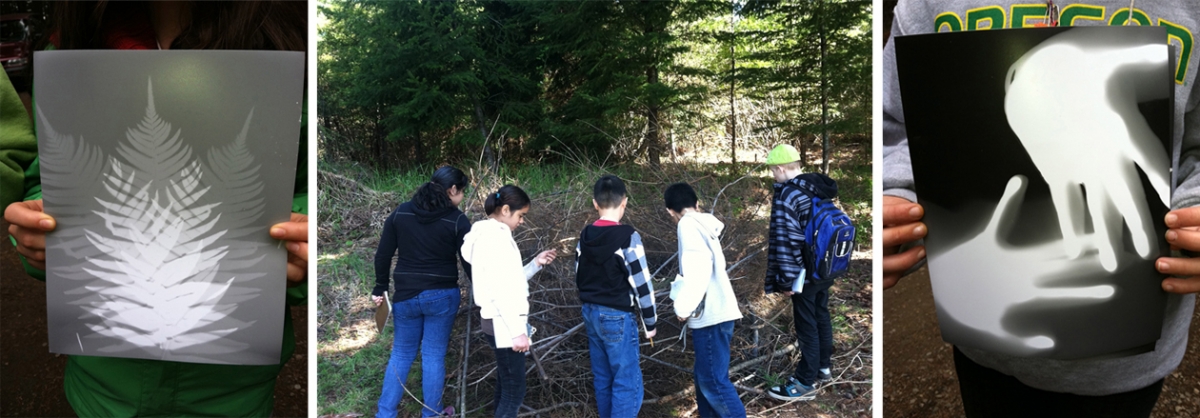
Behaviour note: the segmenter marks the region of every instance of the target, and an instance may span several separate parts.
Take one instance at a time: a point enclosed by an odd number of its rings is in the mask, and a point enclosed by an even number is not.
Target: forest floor
[[[884,415],[888,417],[953,418],[964,416],[954,365],[951,346],[942,340],[938,325],[927,268],[923,268],[901,280],[896,286],[884,292],[883,324],[884,342]],[[1200,308],[1194,314],[1189,334],[1188,347],[1182,363],[1165,381],[1162,393],[1152,414],[1152,418],[1175,418],[1200,417]]]
[[[15,249],[9,240],[8,222],[0,221],[0,269],[0,355],[0,399],[0,415],[26,417],[58,417],[75,415],[64,393],[63,376],[68,356],[50,353],[47,346],[46,299],[45,284],[28,276],[23,269]],[[307,306],[297,306],[289,309],[295,325],[296,350],[291,360],[286,363],[276,382],[273,417],[308,417],[308,376],[307,369],[308,347]]]
[[[531,323],[539,329],[527,372],[528,388],[522,416],[596,417],[586,339],[582,329],[573,270],[573,250],[579,229],[596,218],[590,199],[592,181],[608,171],[624,178],[631,194],[624,222],[635,227],[643,235],[659,303],[659,334],[653,346],[643,340],[641,365],[646,388],[642,416],[697,416],[690,369],[695,353],[681,349],[680,328],[665,294],[677,270],[675,226],[662,209],[661,191],[670,183],[686,180],[698,190],[703,210],[713,212],[727,225],[722,238],[734,287],[745,318],[737,322],[732,347],[731,374],[750,416],[872,417],[872,381],[873,371],[871,253],[870,243],[871,159],[869,144],[843,146],[832,160],[831,176],[840,182],[842,207],[857,222],[860,243],[849,273],[831,288],[830,308],[834,327],[833,384],[822,389],[815,401],[784,403],[765,396],[764,389],[786,378],[798,357],[788,300],[780,295],[763,295],[762,280],[766,266],[765,242],[772,189],[765,167],[692,164],[664,164],[658,171],[639,166],[599,167],[583,162],[501,169],[497,176],[480,176],[473,170],[470,194],[461,206],[473,220],[483,219],[478,196],[511,181],[523,187],[534,200],[531,212],[514,235],[526,258],[545,248],[557,249],[561,257],[531,280]],[[382,173],[349,164],[323,164],[320,168],[318,294],[318,415],[346,417],[373,415],[392,343],[391,325],[378,334],[373,321],[374,308],[367,296],[374,282],[373,259],[383,219],[433,172],[432,167]],[[447,376],[443,402],[471,416],[485,416],[494,389],[494,357],[478,327],[479,320],[465,277],[460,283],[463,297],[446,361]],[[420,359],[412,366],[408,381],[413,396],[406,396],[401,406],[402,416],[417,416],[420,406]]]

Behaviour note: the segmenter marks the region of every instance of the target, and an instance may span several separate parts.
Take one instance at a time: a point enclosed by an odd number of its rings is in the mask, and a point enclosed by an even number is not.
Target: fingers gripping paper
[[[1091,27],[1010,30],[897,37],[897,64],[917,194],[926,211],[930,276],[944,340],[953,344],[1012,355],[1069,359],[1126,355],[1151,350],[1160,333],[1166,299],[1153,260],[1168,253],[1163,220],[1171,189],[1169,147],[1173,83],[1166,34],[1161,27]]]
[[[304,66],[302,53],[255,51],[38,51],[35,81],[40,164],[45,212],[58,220],[58,228],[47,236],[47,304],[51,351],[56,353],[228,364],[278,364],[282,344],[286,263],[286,250],[268,234],[269,226],[289,219],[299,138]]]

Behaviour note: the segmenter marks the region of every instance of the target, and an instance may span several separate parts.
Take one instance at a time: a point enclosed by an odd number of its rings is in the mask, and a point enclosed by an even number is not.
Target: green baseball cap
[[[780,144],[773,148],[768,154],[766,164],[769,165],[781,165],[801,160],[800,154],[793,146],[786,144]]]

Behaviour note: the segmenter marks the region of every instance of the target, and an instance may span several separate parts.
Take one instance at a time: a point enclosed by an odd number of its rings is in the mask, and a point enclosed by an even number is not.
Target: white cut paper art
[[[1154,232],[1136,167],[1145,171],[1153,187],[1152,196],[1169,205],[1169,157],[1136,105],[1140,101],[1169,98],[1171,85],[1160,80],[1169,58],[1166,44],[1131,46],[1108,45],[1103,38],[1087,37],[1078,31],[1063,33],[1045,41],[1027,53],[1010,68],[1005,107],[1008,121],[1049,186],[1063,236],[1063,246],[1069,259],[1079,258],[1086,243],[1084,232],[1085,212],[1104,220],[1096,223],[1092,243],[1099,251],[1101,264],[1108,271],[1115,271],[1122,240],[1122,220],[1132,229],[1130,236],[1139,257],[1148,258],[1156,252]],[[1086,206],[1081,185],[1088,189]]]
[[[158,52],[91,51],[83,57],[73,50],[39,61],[38,86],[39,155],[46,212],[57,218],[59,228],[47,236],[47,283],[51,352],[225,364],[278,364],[282,342],[286,254],[278,241],[269,238],[267,227],[288,219],[298,143],[300,80],[302,54],[201,51],[203,57],[226,64],[255,55],[263,69],[230,68],[257,73],[209,94],[230,108],[219,122],[192,120],[178,125],[157,106],[167,98],[179,120],[199,111],[178,104],[190,100],[189,96],[154,94],[167,86],[150,74],[136,87],[124,84],[117,94],[129,99],[129,91],[140,91],[140,114],[119,111],[133,106],[115,106],[111,112],[92,111],[130,124],[118,133],[111,129],[85,130],[91,138],[102,137],[108,141],[87,140],[60,126],[83,116],[73,112],[46,80],[61,82],[62,65],[86,63],[101,68],[133,59],[168,69],[159,79],[173,79],[172,67],[199,51]],[[270,69],[295,77],[250,94],[254,96],[279,96],[268,102],[274,121],[256,117],[255,103],[239,103],[237,91],[272,75]],[[267,161],[254,155],[272,148],[283,161]],[[241,116],[233,123],[234,108],[241,108]],[[264,166],[284,169],[273,173]]]
[[[948,81],[942,75],[910,76],[906,86],[902,49],[912,58],[929,56],[902,40],[897,50],[917,193],[927,212],[930,276],[944,339],[953,344],[1010,355],[1067,359],[1129,355],[1152,349],[1159,334],[1165,302],[1152,261],[1164,253],[1162,217],[1169,202],[1171,162],[1162,139],[1169,138],[1169,116],[1141,107],[1150,103],[1170,103],[1172,88],[1168,48],[1160,28],[1063,29],[1002,31],[990,34],[956,34],[934,40],[978,50],[976,73]],[[927,79],[936,83],[993,83],[962,102],[951,103],[936,94],[925,94],[933,85],[913,88]],[[955,106],[967,108],[961,114],[965,119],[946,124],[934,116]],[[961,152],[965,134],[977,137],[979,151]],[[1155,133],[1146,114],[1153,115],[1163,137]]]

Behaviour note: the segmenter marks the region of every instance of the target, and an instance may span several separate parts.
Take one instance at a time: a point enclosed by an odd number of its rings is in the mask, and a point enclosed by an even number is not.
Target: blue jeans
[[[524,353],[514,351],[511,347],[497,349],[494,337],[488,334],[487,339],[496,356],[497,366],[497,379],[494,397],[495,418],[515,418],[518,414],[521,405],[526,392],[525,365],[526,357]]]
[[[441,403],[445,377],[444,361],[451,332],[461,298],[459,288],[426,290],[410,299],[393,303],[394,333],[393,349],[387,367],[381,395],[378,405],[377,418],[396,418],[397,406],[405,394],[404,386],[411,366],[419,350],[422,356],[422,371],[421,375],[423,402],[434,410],[422,408],[423,417],[435,416],[443,411]]]
[[[599,415],[603,418],[632,418],[638,415],[644,395],[643,380],[640,368],[639,325],[634,313],[619,310],[599,305],[585,303],[582,307],[582,314],[588,337],[591,363]]]
[[[828,280],[821,283],[806,283],[801,293],[792,295],[794,320],[794,324],[801,352],[801,357],[794,374],[797,380],[808,386],[813,386],[820,368],[829,368],[831,364],[832,340],[831,318],[828,308],[829,288],[834,280]]]
[[[730,346],[733,333],[734,321],[729,321],[705,327],[691,330],[695,355],[693,375],[697,391],[697,400],[698,412],[701,417],[746,417],[746,412],[737,392],[729,378],[730,356]]]

